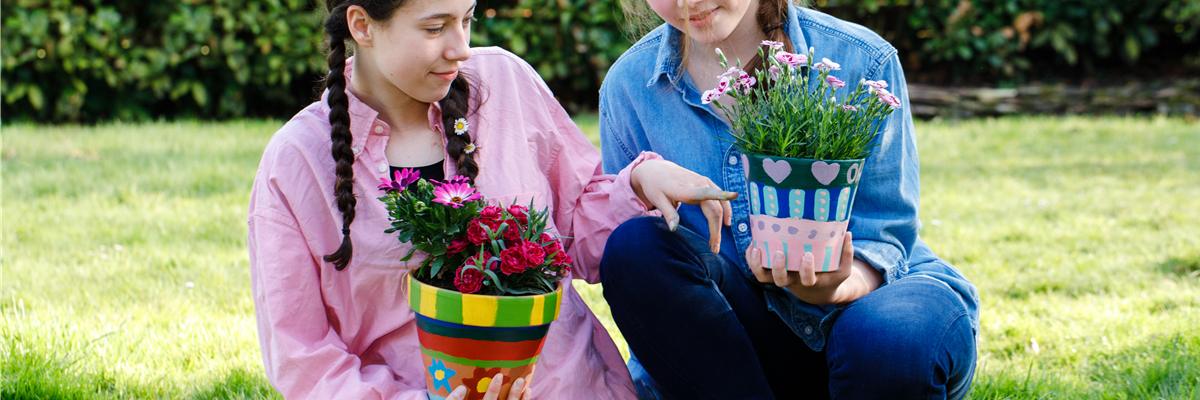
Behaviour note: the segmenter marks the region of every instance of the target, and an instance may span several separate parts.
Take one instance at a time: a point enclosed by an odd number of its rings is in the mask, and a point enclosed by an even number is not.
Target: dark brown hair
[[[327,62],[330,72],[321,85],[328,90],[329,118],[331,126],[332,156],[336,163],[335,197],[339,211],[343,214],[342,243],[335,252],[324,257],[324,261],[333,263],[336,270],[344,270],[352,258],[352,244],[350,234],[350,226],[355,217],[355,208],[357,201],[353,193],[353,172],[352,168],[354,157],[351,147],[352,137],[350,129],[349,101],[345,92],[347,83],[345,75],[347,40],[352,40],[347,22],[346,11],[352,5],[361,5],[371,19],[385,23],[408,0],[328,0],[325,5],[329,14],[324,24],[328,42]],[[465,176],[473,181],[480,171],[472,153],[466,153],[465,148],[471,141],[470,133],[454,134],[454,120],[467,117],[471,95],[471,85],[462,73],[452,83],[446,97],[439,101],[442,112],[443,131],[448,140],[447,151],[457,164],[457,175]]]

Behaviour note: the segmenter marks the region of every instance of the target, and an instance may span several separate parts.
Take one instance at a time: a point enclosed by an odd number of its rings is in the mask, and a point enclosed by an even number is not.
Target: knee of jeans
[[[905,278],[881,288],[877,296],[866,296],[845,309],[834,326],[830,341],[843,365],[856,369],[879,369],[875,371],[860,371],[868,373],[882,373],[902,380],[915,379],[923,381],[933,377],[934,385],[953,383],[968,364],[973,365],[975,358],[974,334],[967,311],[953,291],[943,283],[928,279]]]
[[[662,218],[654,217],[636,217],[621,224],[611,233],[606,243],[601,263],[600,273],[602,282],[607,283],[612,280],[629,277],[625,270],[636,270],[643,266],[648,256],[659,251],[666,237],[670,232]]]

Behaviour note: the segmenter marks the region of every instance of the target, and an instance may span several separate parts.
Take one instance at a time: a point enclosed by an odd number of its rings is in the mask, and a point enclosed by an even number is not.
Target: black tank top
[[[390,166],[391,173],[391,177],[394,177],[397,172],[405,168],[411,168],[419,172],[419,177],[426,180],[445,180],[444,165],[444,159],[432,164],[419,167],[402,167]]]

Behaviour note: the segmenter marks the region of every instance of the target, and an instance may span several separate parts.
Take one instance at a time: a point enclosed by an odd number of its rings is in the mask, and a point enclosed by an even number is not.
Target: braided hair
[[[325,4],[329,14],[324,23],[325,32],[328,38],[327,64],[330,71],[321,84],[328,92],[327,101],[330,108],[329,119],[331,127],[332,156],[336,163],[336,179],[334,187],[337,207],[342,214],[342,243],[336,251],[323,257],[324,261],[332,263],[337,271],[345,270],[352,258],[353,247],[350,233],[350,226],[354,220],[357,201],[353,193],[353,168],[354,154],[351,148],[352,138],[350,127],[349,101],[346,91],[347,80],[345,76],[347,41],[352,38],[347,23],[346,11],[350,6],[357,5],[362,7],[371,19],[382,22],[389,20],[397,9],[404,5],[408,0],[330,0]],[[452,83],[446,97],[439,101],[442,111],[442,126],[448,141],[447,150],[458,166],[457,174],[468,178],[473,182],[478,173],[478,165],[474,157],[476,152],[466,152],[467,145],[471,143],[470,133],[454,134],[454,120],[467,117],[471,95],[471,85],[462,73]]]

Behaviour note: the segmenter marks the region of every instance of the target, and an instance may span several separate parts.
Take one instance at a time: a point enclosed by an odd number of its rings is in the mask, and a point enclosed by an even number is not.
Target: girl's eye
[[[440,26],[442,27],[439,27],[431,29],[426,29],[427,32],[431,34],[436,34],[441,32],[444,28],[444,26]]]
[[[468,26],[473,22],[478,20],[473,16],[470,17],[465,19],[464,18],[463,24],[464,26]]]

